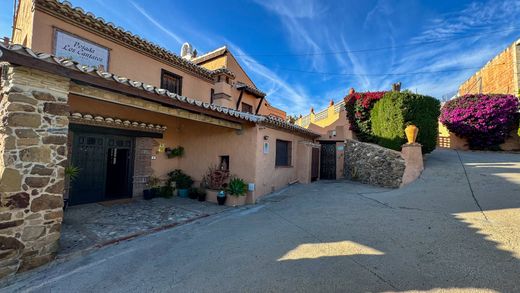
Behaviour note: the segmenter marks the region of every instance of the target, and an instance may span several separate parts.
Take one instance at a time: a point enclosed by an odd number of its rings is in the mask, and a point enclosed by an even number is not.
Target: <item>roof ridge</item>
[[[124,44],[129,47],[140,50],[161,60],[172,64],[180,69],[210,80],[212,79],[212,71],[196,64],[181,57],[169,50],[121,27],[100,17],[95,16],[92,12],[87,12],[80,7],[74,7],[69,1],[49,0],[34,0],[35,6],[45,12],[65,21],[81,24],[86,27],[90,28],[91,32]]]
[[[79,64],[66,58],[60,58],[48,53],[37,53],[28,48],[18,44],[6,46],[0,42],[0,59],[4,53],[1,49],[3,49],[22,55],[60,66],[67,69],[77,71],[87,75],[93,76],[135,88],[146,92],[152,94],[173,99],[177,101],[208,110],[220,113],[254,123],[262,123],[294,131],[307,135],[318,137],[319,135],[311,131],[293,124],[283,121],[284,120],[261,115],[257,115],[205,102],[170,92],[168,90],[157,87],[138,81],[133,80],[107,72],[98,69],[98,68]],[[9,58],[3,57],[5,61],[9,62]]]

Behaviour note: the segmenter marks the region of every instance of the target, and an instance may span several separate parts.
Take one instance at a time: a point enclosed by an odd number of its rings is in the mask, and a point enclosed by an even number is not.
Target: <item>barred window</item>
[[[283,166],[288,167],[286,166],[291,166],[291,162],[292,158],[291,159],[292,149],[292,143],[289,141],[280,140],[276,140],[276,157],[275,166]]]

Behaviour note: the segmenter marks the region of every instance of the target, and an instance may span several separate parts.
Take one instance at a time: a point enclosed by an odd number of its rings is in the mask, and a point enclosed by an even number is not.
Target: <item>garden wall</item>
[[[345,166],[345,178],[364,183],[383,187],[396,188],[400,187],[412,182],[419,177],[423,169],[423,162],[420,144],[404,145],[402,152],[392,150],[374,144],[361,142],[347,139],[345,142],[345,158],[344,162]]]

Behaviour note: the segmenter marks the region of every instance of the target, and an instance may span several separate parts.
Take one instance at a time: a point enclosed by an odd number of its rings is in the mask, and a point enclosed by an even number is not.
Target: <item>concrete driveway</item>
[[[349,182],[321,182],[309,185],[296,185],[251,207],[230,211],[186,225],[102,249],[83,257],[57,262],[45,268],[11,279],[4,291],[53,292],[368,292],[421,291],[472,292],[477,291],[520,292],[520,155],[477,152],[436,151],[427,157],[426,170],[418,181],[403,189],[387,190]]]

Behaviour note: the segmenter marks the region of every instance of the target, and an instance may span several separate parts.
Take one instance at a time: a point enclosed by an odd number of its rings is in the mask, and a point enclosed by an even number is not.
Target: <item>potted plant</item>
[[[224,189],[219,191],[217,194],[217,199],[218,205],[224,205],[226,201],[227,197],[225,189],[227,187],[227,184],[225,182],[222,186]]]
[[[160,185],[161,183],[161,179],[155,176],[151,176],[148,178],[148,182],[147,184],[149,188],[150,189],[147,189],[143,190],[143,197],[145,200],[149,200],[155,197],[160,194],[161,189]]]
[[[65,189],[64,187],[66,198],[64,196],[64,210],[68,205],[69,198],[68,197],[71,183],[78,177],[80,170],[79,168],[73,165],[69,165],[64,169],[65,181]]]
[[[207,193],[205,188],[202,187],[198,189],[198,201],[201,201],[202,202],[206,200],[206,195]]]
[[[189,188],[192,186],[193,182],[192,178],[188,175],[184,173],[179,169],[176,169],[168,173],[169,178],[168,183],[169,186],[171,186],[171,182],[175,182],[176,190],[177,188],[178,192],[179,197],[188,197],[189,193]]]
[[[234,177],[230,179],[227,189],[227,193],[231,196],[234,197],[232,205],[234,206],[239,205],[243,205],[245,202],[245,196],[247,193],[247,184],[243,179],[236,177]]]
[[[166,152],[167,158],[169,158],[182,157],[184,153],[184,147],[180,146],[179,146],[175,148],[166,148],[165,150],[165,154]]]

